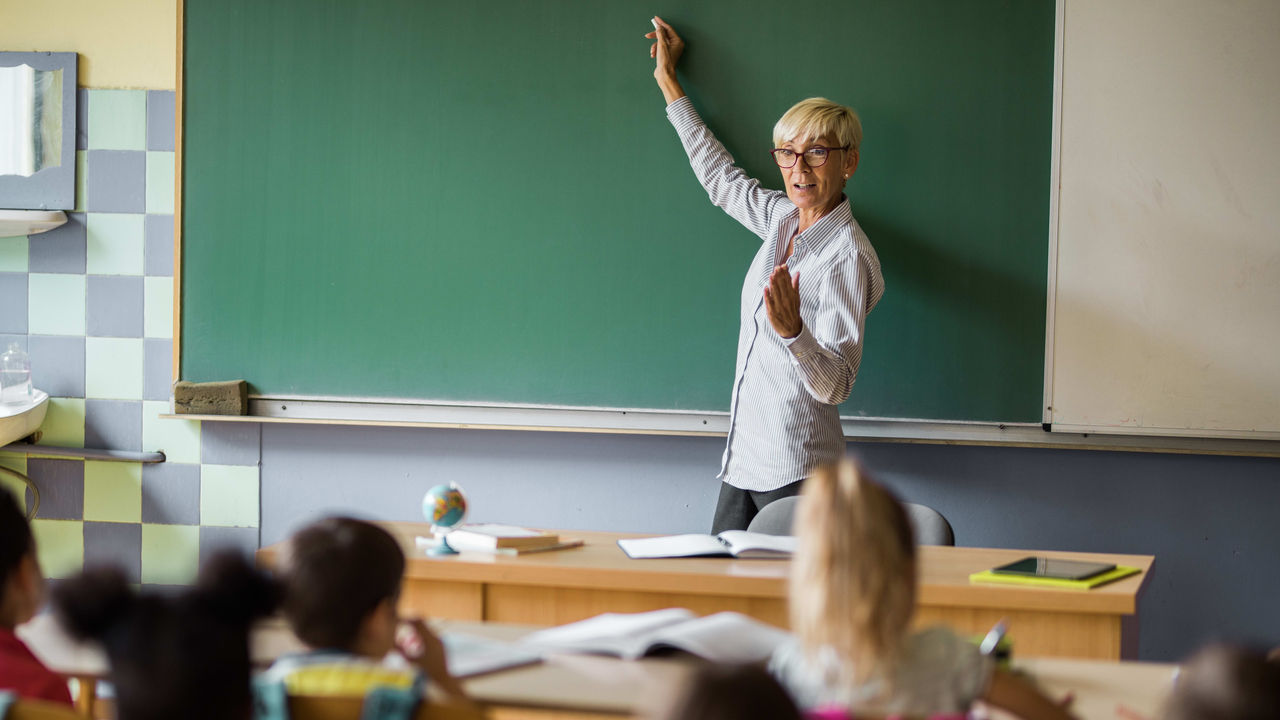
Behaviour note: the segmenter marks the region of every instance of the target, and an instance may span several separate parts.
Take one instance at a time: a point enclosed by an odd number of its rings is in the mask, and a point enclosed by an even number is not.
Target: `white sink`
[[[68,221],[65,212],[58,210],[22,210],[0,209],[0,237],[27,236],[48,231],[64,224]]]
[[[28,436],[35,432],[42,424],[47,413],[49,396],[43,391],[35,390],[31,402],[18,404],[6,404],[0,403],[0,448]]]

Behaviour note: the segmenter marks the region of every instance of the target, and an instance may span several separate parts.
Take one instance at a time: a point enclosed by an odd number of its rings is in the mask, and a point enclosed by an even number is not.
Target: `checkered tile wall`
[[[19,456],[0,452],[0,464],[26,473],[40,489],[42,501],[34,525],[45,575],[62,578],[91,563],[112,562],[124,567],[134,582],[146,585],[181,585],[193,579],[202,556],[227,545],[251,551],[258,546],[260,432],[258,426],[159,419],[168,409],[171,375],[173,283],[174,92],[165,91],[80,89],[78,96],[76,209],[64,227],[27,238],[0,238],[0,343],[19,342],[31,356],[34,385],[52,396],[41,442],[46,445],[166,452],[167,463],[148,465]],[[0,483],[16,491],[19,484],[0,475]]]

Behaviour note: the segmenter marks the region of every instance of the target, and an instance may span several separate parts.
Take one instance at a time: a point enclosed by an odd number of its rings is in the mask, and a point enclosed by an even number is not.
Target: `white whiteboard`
[[[1058,198],[1056,276],[1052,278],[1051,363],[1046,395],[1054,430],[1265,438],[1280,437],[1280,1],[1266,0],[1064,0],[1061,80],[1060,193]]]

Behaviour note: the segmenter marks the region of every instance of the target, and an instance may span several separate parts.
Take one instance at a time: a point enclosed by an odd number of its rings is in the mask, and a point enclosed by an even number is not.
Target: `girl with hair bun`
[[[110,679],[116,690],[117,720],[158,720],[182,717],[189,720],[248,720],[251,716],[249,629],[254,622],[273,613],[280,597],[277,585],[236,552],[216,555],[203,568],[194,586],[175,596],[134,592],[121,571],[112,567],[89,570],[58,585],[53,592],[53,606],[64,628],[75,638],[102,643],[110,663]]]

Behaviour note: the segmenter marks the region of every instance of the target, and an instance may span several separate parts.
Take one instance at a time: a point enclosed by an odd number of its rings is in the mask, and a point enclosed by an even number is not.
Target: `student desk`
[[[386,523],[386,527],[400,540],[408,558],[401,611],[440,618],[548,625],[564,624],[606,612],[636,612],[678,606],[703,614],[732,609],[781,627],[788,627],[786,602],[788,561],[709,558],[632,560],[617,547],[616,540],[638,534],[561,531],[563,537],[584,539],[584,547],[518,556],[498,556],[474,553],[433,558],[416,549],[415,536],[430,534],[424,523]],[[1155,559],[1151,556],[926,546],[920,548],[918,625],[945,623],[962,632],[982,634],[1003,617],[1009,621],[1009,635],[1017,655],[1117,659],[1136,655],[1136,612],[1138,598]],[[1138,567],[1144,572],[1087,592],[1069,590],[969,584],[968,575],[1033,554],[1093,560]],[[259,551],[259,562],[270,566],[280,546],[275,544]]]
[[[635,716],[655,698],[664,696],[689,671],[690,661],[678,659],[652,659],[625,661],[606,657],[562,654],[550,656],[542,663],[463,680],[468,694],[483,706],[494,720],[594,720]],[[1115,720],[1118,705],[1151,718],[1170,686],[1174,669],[1173,665],[1052,658],[1048,659],[1016,659],[1015,665],[1033,675],[1049,697],[1060,697],[1071,691],[1076,697],[1072,710],[1083,720]],[[106,674],[107,666],[99,648],[72,642],[46,614],[19,629],[20,635],[48,667],[66,676],[80,678],[91,699],[95,681]],[[298,650],[297,642],[281,621],[268,621],[255,628],[252,645],[255,664],[263,667],[283,653]],[[507,641],[515,641],[534,628],[528,626],[444,620],[436,628]]]

